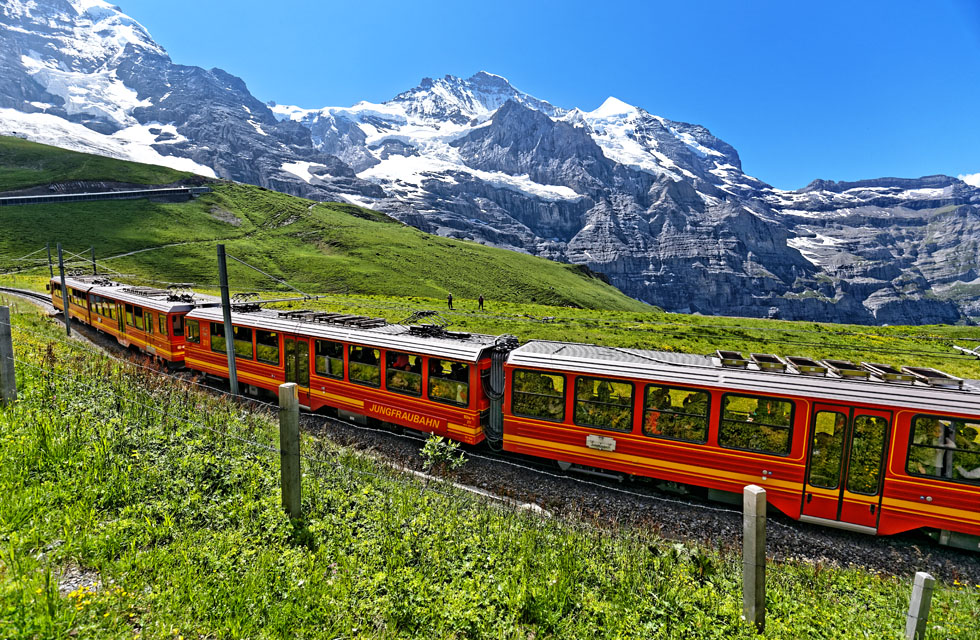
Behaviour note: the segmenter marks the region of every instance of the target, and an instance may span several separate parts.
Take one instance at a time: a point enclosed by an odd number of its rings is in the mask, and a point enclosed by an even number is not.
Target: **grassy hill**
[[[115,271],[174,282],[193,282],[201,286],[216,286],[215,244],[222,241],[233,255],[306,291],[347,291],[370,294],[474,297],[581,307],[644,311],[653,308],[631,299],[582,268],[471,243],[426,234],[376,212],[346,204],[314,202],[249,185],[215,182],[212,193],[186,203],[166,203],[144,200],[30,205],[0,208],[0,269],[21,267],[14,259],[59,241],[68,252],[85,253],[94,245],[99,260]],[[13,163],[0,177],[0,191],[42,180],[85,179],[162,182],[189,176],[172,170],[67,152],[10,138],[0,138],[0,164]],[[259,273],[235,264],[229,269],[237,289],[268,288],[276,284]]]
[[[167,184],[190,178],[194,175],[164,167],[125,161],[89,154],[70,151],[56,147],[29,142],[16,137],[0,136],[0,193],[57,182],[103,180],[146,185]]]

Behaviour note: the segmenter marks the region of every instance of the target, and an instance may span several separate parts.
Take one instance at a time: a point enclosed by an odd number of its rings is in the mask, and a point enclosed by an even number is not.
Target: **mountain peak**
[[[550,116],[562,115],[563,111],[546,102],[533,97],[513,87],[506,78],[484,71],[480,71],[466,79],[448,74],[438,79],[424,77],[418,86],[398,95],[389,102],[405,104],[409,113],[432,118],[446,118],[461,122],[474,118],[485,118],[511,99],[529,108],[543,112]]]
[[[467,83],[478,85],[490,85],[513,88],[509,81],[502,76],[487,72],[488,71],[481,70],[466,80]]]
[[[639,109],[612,96],[609,96],[600,107],[588,114],[590,116],[596,118],[606,118],[629,115],[635,114]]]

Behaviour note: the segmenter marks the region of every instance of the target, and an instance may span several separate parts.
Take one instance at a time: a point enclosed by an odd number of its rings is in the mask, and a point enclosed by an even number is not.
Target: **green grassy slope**
[[[167,184],[192,177],[193,174],[159,166],[124,161],[88,154],[69,151],[56,147],[29,142],[15,137],[0,136],[0,193],[55,182],[82,180],[103,180],[139,184]]]
[[[216,284],[215,244],[224,242],[229,253],[307,291],[350,291],[369,294],[475,297],[517,301],[545,302],[556,305],[643,311],[652,307],[631,299],[580,268],[512,252],[426,234],[373,211],[341,203],[317,203],[248,185],[214,182],[214,193],[185,203],[162,203],[145,200],[69,203],[4,207],[0,212],[0,270],[24,266],[14,259],[43,247],[46,242],[61,243],[68,252],[85,253],[94,245],[98,258],[115,271],[168,281],[193,282],[206,287]],[[129,169],[143,167],[145,179],[158,182],[188,174],[63,151],[12,139],[0,139],[0,165],[6,155],[15,158],[14,173],[25,171],[31,153],[42,157],[32,179],[87,175],[105,178],[110,168],[117,167],[116,180],[135,180]],[[237,289],[267,288],[275,282],[235,263],[229,269]],[[81,160],[93,166],[92,170],[67,169]]]
[[[645,526],[547,518],[478,498],[441,481],[424,481],[343,449],[326,434],[303,441],[303,522],[290,522],[280,507],[278,425],[273,411],[243,411],[242,405],[136,367],[105,359],[66,341],[53,321],[19,314],[13,317],[20,400],[0,410],[0,638],[495,638],[619,638],[747,639],[760,637],[741,618],[740,558],[731,541],[716,541],[721,550],[673,543],[656,536],[657,521]],[[856,569],[770,561],[767,567],[767,638],[898,638],[904,627],[912,576],[887,577]],[[932,602],[929,637],[970,638],[980,614],[980,585],[938,582]]]

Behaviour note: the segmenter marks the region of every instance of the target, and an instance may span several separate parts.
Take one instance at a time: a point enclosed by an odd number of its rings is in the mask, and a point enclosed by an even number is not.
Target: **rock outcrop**
[[[669,120],[611,97],[593,111],[560,108],[516,89],[505,78],[482,71],[469,78],[431,78],[383,103],[309,109],[259,102],[240,79],[221,70],[177,65],[137,22],[102,0],[10,0],[0,7],[0,133],[14,133],[39,141],[233,179],[315,199],[342,200],[379,210],[423,230],[584,265],[632,296],[675,311],[842,322],[904,324],[966,321],[980,315],[980,190],[950,176],[844,182],[817,180],[799,191],[781,191],[743,172],[738,152],[703,126]]]

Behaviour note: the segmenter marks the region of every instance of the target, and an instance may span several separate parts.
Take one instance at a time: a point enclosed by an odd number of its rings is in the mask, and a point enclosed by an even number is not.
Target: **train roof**
[[[900,385],[871,375],[866,379],[854,379],[831,372],[818,376],[803,375],[790,368],[780,372],[764,370],[753,362],[739,368],[723,366],[720,358],[677,353],[547,341],[531,341],[511,352],[507,362],[513,366],[555,369],[578,373],[656,380],[671,384],[719,387],[753,393],[812,397],[830,401],[894,406],[931,411],[980,414],[980,381],[958,379],[946,376],[961,385],[958,389],[939,387],[915,380]]]
[[[187,311],[200,306],[211,305],[220,305],[220,298],[190,291],[185,289],[173,290],[123,284],[99,276],[65,277],[66,286],[114,300],[135,305],[157,311],[168,313]],[[60,277],[54,277],[50,282],[60,284]]]
[[[369,328],[359,328],[299,319],[295,317],[297,312],[291,311],[262,310],[232,313],[232,323],[286,333],[353,343],[369,346],[421,354],[468,362],[476,362],[486,351],[495,345],[498,337],[489,335],[445,332],[437,336],[418,335],[416,326],[391,324]],[[223,319],[222,307],[210,308],[199,308],[188,314],[188,318],[221,323]]]

